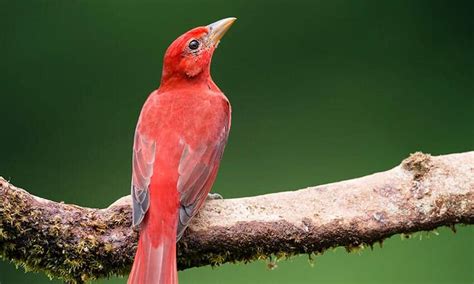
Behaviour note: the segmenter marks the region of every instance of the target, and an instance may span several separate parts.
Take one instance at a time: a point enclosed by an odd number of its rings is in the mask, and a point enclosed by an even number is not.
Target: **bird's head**
[[[187,81],[197,81],[200,79],[207,79],[210,75],[210,66],[212,55],[220,40],[236,19],[237,18],[226,18],[206,26],[197,27],[185,33],[176,39],[168,48],[165,54],[163,64],[162,85],[165,83]]]

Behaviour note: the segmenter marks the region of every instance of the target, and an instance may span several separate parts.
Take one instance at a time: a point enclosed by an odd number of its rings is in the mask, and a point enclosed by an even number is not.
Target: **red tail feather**
[[[140,233],[139,243],[132,269],[128,280],[128,284],[177,284],[176,248],[176,235],[166,236],[160,234],[161,239],[158,246],[154,247],[147,231],[147,224],[142,224],[144,225]]]

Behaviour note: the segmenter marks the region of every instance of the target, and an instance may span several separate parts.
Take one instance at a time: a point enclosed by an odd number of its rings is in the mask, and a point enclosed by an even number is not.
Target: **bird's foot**
[[[208,193],[207,200],[214,200],[223,199],[222,195],[221,195],[217,193]]]

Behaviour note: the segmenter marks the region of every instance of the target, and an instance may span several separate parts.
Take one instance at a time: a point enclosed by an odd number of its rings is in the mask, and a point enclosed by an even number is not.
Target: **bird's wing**
[[[142,221],[150,205],[149,192],[149,187],[152,175],[153,175],[153,165],[155,157],[156,144],[154,140],[149,139],[137,129],[135,133],[133,150],[132,175],[132,180],[131,193],[133,201],[133,226],[138,226]]]
[[[179,240],[183,234],[191,219],[198,211],[204,203],[215,179],[227,140],[229,127],[226,122],[221,134],[215,143],[208,145],[203,144],[193,149],[185,144],[181,158],[178,171],[179,175],[178,184],[178,189],[180,196],[179,221],[178,224],[177,239]]]

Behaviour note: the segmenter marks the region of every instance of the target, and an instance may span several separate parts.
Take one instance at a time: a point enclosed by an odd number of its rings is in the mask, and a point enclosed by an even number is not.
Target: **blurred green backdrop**
[[[0,175],[42,197],[94,207],[104,207],[129,192],[132,136],[139,110],[148,94],[158,86],[163,53],[170,42],[188,29],[230,16],[238,17],[238,21],[225,37],[214,57],[213,77],[233,104],[233,123],[230,139],[214,189],[228,198],[262,194],[348,179],[392,168],[411,152],[419,150],[434,154],[442,154],[474,150],[474,1],[178,1],[2,1],[0,6],[1,106]],[[460,226],[456,235],[443,228],[438,235],[424,233],[421,242],[418,237],[402,241],[396,236],[387,241],[383,248],[367,249],[358,254],[348,254],[342,249],[327,252],[310,265],[306,255],[278,263],[278,268],[270,272],[263,261],[247,265],[227,265],[214,269],[207,267],[179,272],[182,283],[474,283],[474,228]],[[0,260],[0,284],[49,282],[43,275],[25,274],[7,262]],[[125,278],[113,278],[99,283],[126,283]]]

